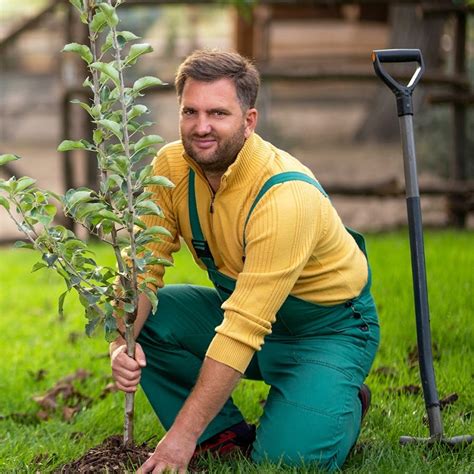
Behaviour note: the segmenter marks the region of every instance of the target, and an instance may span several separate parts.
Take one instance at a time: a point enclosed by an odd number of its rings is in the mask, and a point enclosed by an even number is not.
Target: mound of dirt
[[[54,474],[113,473],[118,473],[135,472],[148,458],[153,449],[145,444],[138,446],[124,446],[120,436],[111,436],[105,440],[98,446],[92,448],[79,459],[64,465],[57,470]]]

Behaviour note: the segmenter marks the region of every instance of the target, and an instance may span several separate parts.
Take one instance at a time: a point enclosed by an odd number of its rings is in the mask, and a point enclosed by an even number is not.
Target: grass
[[[0,473],[46,473],[79,456],[111,434],[120,433],[122,428],[122,394],[113,393],[101,398],[101,393],[111,378],[106,344],[101,334],[91,339],[83,335],[84,318],[76,301],[71,296],[66,305],[66,319],[58,320],[56,298],[62,291],[62,283],[47,270],[31,274],[29,269],[36,260],[35,254],[22,250],[0,249],[0,300],[2,311],[0,322],[0,342],[2,363],[0,369]],[[427,436],[429,430],[423,422],[424,406],[421,394],[397,393],[396,389],[408,385],[419,385],[418,369],[407,364],[408,354],[416,342],[408,241],[405,232],[368,236],[368,245],[373,271],[373,289],[379,309],[382,329],[382,344],[368,382],[373,392],[373,408],[369,411],[357,448],[342,470],[349,473],[387,472],[428,473],[469,473],[474,471],[474,447],[453,451],[441,447],[399,447],[398,440],[401,435]],[[460,398],[443,410],[445,430],[448,436],[474,433],[472,395],[474,387],[473,350],[474,236],[472,232],[443,231],[426,233],[425,239],[433,341],[437,344],[435,366],[440,397],[456,392]],[[46,421],[39,421],[35,415],[39,408],[31,397],[43,394],[62,377],[74,372],[83,367],[92,373],[86,380],[74,382],[75,388],[93,400],[67,423],[63,419],[59,408]],[[235,398],[248,420],[255,422],[263,411],[259,401],[265,398],[267,389],[263,383],[244,381],[237,388]],[[149,441],[153,444],[164,433],[140,390],[137,396],[136,437],[138,442]],[[208,284],[206,276],[192,263],[188,252],[184,250],[177,255],[175,267],[167,272],[167,282],[188,282]],[[310,467],[291,470],[283,466],[268,465],[255,467],[244,461],[230,463],[208,462],[208,472],[222,473],[247,472],[283,473],[290,472],[317,472]],[[98,246],[97,253],[104,262],[110,261],[103,248]],[[41,380],[34,380],[41,370],[45,371]]]

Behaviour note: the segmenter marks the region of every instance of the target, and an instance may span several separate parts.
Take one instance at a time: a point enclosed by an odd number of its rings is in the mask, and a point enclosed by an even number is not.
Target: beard
[[[182,143],[187,154],[190,158],[198,164],[204,173],[224,173],[230,165],[236,160],[237,156],[245,142],[245,127],[243,124],[240,129],[231,136],[227,138],[220,138],[218,134],[211,133],[204,135],[192,134],[188,136],[181,134]],[[216,147],[213,151],[201,150],[197,150],[193,148],[193,139],[205,139],[207,138],[216,140]]]

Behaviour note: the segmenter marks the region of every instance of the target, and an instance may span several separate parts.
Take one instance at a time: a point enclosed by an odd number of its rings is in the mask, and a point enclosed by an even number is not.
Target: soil
[[[148,458],[153,449],[145,444],[138,446],[124,446],[122,440],[121,436],[111,436],[105,440],[99,445],[92,448],[77,460],[64,465],[54,472],[57,474],[110,473],[116,473],[135,472]]]

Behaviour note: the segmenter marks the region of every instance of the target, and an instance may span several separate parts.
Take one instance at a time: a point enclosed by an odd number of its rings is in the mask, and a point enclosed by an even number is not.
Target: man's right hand
[[[126,352],[126,344],[124,343],[113,342],[110,347],[112,374],[118,388],[123,391],[128,392],[134,392],[137,390],[141,375],[141,368],[146,366],[146,360],[145,355],[140,345],[137,342],[135,350],[135,359],[128,356]]]

